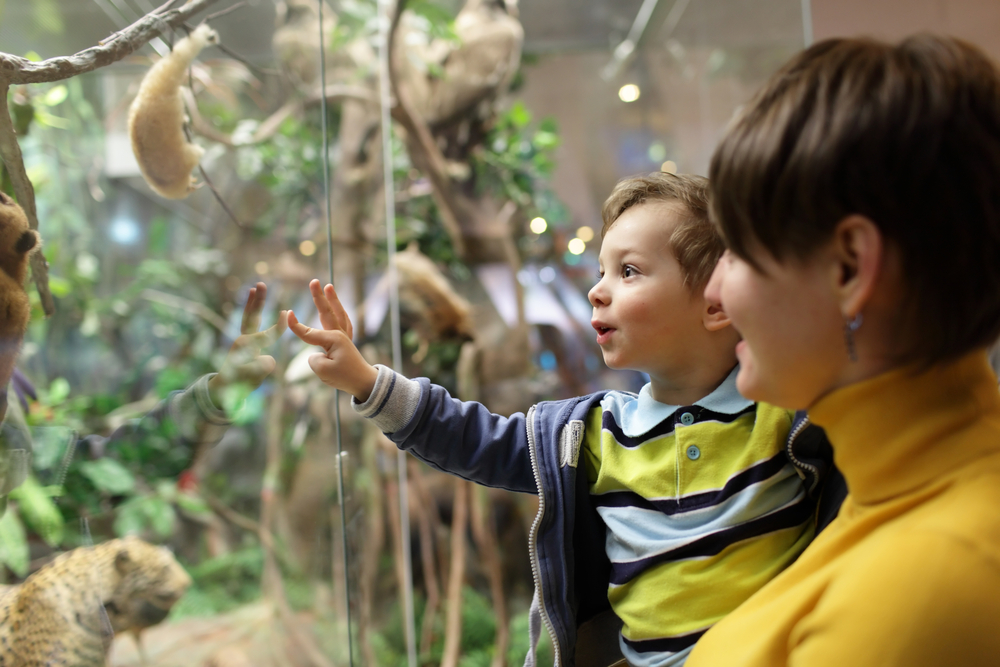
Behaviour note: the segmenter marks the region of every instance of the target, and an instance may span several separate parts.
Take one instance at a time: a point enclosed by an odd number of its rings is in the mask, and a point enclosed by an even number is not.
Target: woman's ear
[[[832,247],[836,268],[834,288],[837,294],[842,314],[846,320],[854,318],[870,300],[883,270],[884,256],[884,240],[881,231],[869,218],[859,215],[851,215],[841,220],[835,227]]]

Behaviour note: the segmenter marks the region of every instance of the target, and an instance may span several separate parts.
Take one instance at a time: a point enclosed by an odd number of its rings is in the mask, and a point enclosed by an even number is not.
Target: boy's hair
[[[993,342],[1000,334],[1000,71],[979,49],[960,40],[921,34],[894,45],[868,39],[831,39],[816,44],[792,59],[765,86],[735,120],[713,155],[710,168],[711,214],[731,250],[754,265],[749,249],[759,244],[777,260],[807,261],[812,252],[831,239],[836,223],[855,213],[869,218],[901,253],[906,290],[900,326],[914,335],[900,357],[931,363],[952,359]]]
[[[602,238],[624,212],[632,207],[649,202],[677,203],[683,206],[687,214],[680,217],[678,223],[669,240],[671,249],[681,268],[685,286],[695,294],[703,290],[725,248],[722,238],[709,219],[708,208],[708,179],[695,175],[683,174],[677,175],[665,172],[655,172],[645,176],[635,176],[620,180],[603,205],[602,212],[603,221]]]

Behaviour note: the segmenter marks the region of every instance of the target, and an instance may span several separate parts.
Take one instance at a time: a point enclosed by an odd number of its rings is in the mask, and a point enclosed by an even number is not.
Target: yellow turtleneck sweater
[[[834,449],[835,462],[846,477],[849,493],[836,520],[805,550],[797,561],[709,631],[696,646],[685,667],[895,667],[1000,665],[1000,392],[985,353],[979,352],[919,374],[904,368],[831,392],[808,411],[813,422],[825,428]]]

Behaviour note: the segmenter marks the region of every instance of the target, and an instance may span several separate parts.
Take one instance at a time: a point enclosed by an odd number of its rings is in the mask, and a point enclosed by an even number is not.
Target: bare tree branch
[[[418,165],[427,175],[432,183],[434,198],[437,203],[442,221],[451,239],[455,253],[460,258],[464,258],[466,254],[465,242],[460,221],[460,206],[453,195],[453,185],[447,171],[446,162],[425,121],[421,118],[411,102],[405,88],[400,86],[394,62],[395,40],[401,16],[406,7],[406,0],[398,0],[390,28],[386,47],[389,59],[389,77],[392,91],[397,101],[393,115],[401,124],[414,141],[409,142],[411,156]],[[389,137],[384,137],[382,141],[389,141]]]
[[[268,140],[276,134],[284,120],[303,111],[308,107],[319,103],[322,98],[322,92],[307,97],[287,102],[259,124],[256,130],[249,139],[237,142],[232,137],[217,130],[200,114],[194,96],[189,89],[181,88],[189,118],[192,131],[206,138],[229,147],[257,144]],[[324,91],[328,102],[334,103],[352,100],[370,104],[377,104],[377,100],[373,93],[365,87],[348,85],[327,85]]]
[[[56,57],[35,63],[24,58],[0,52],[0,78],[10,85],[50,82],[66,79],[112,64],[133,53],[151,40],[167,30],[181,25],[192,17],[220,0],[191,0],[180,8],[163,11],[158,10],[141,18],[128,27],[116,33],[102,44],[81,51],[71,56]]]
[[[178,9],[171,9],[178,0],[170,0],[162,6],[111,37],[100,45],[86,49],[72,56],[51,58],[40,62],[33,62],[21,57],[0,52],[0,94],[4,102],[0,117],[0,156],[10,177],[15,196],[26,214],[31,229],[38,230],[39,226],[33,186],[27,176],[21,152],[6,103],[9,86],[16,85],[58,81],[76,76],[116,62],[136,51],[164,31],[182,24],[191,17],[219,1],[217,0],[190,0]],[[50,317],[55,311],[54,300],[48,285],[48,265],[41,252],[34,254],[31,261],[32,273],[45,315]]]

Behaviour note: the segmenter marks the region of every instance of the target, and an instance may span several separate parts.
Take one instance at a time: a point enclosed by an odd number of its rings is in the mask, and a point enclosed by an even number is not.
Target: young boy
[[[793,561],[814,535],[814,503],[809,495],[823,469],[819,462],[806,464],[784,447],[792,426],[791,412],[745,400],[735,389],[737,335],[724,312],[701,295],[724,246],[707,217],[707,181],[702,177],[659,173],[620,182],[605,204],[600,280],[589,293],[597,339],[608,367],[644,371],[651,378],[638,395],[616,391],[535,405],[525,415],[497,416],[478,403],[462,403],[425,379],[409,380],[384,367],[370,367],[351,342],[352,327],[331,285],[309,284],[324,330],[306,328],[290,313],[289,326],[303,340],[327,350],[310,358],[310,366],[325,383],[352,393],[358,413],[373,420],[393,441],[431,466],[483,484],[540,495],[539,510],[528,541],[536,589],[532,607],[531,646],[535,647],[542,622],[552,640],[556,666],[594,659],[576,637],[578,626],[610,608],[621,621],[620,650],[630,666],[651,667],[681,665],[699,636]],[[535,664],[532,649],[525,665]]]

